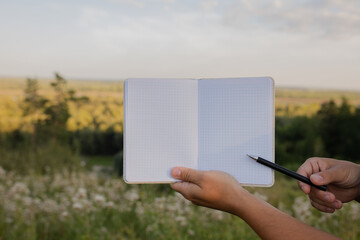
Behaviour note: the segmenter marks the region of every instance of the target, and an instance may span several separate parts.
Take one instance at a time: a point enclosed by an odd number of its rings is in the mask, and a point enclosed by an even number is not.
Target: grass
[[[213,239],[258,239],[258,237],[241,219],[226,213],[193,205],[171,189],[168,184],[140,185],[127,185],[119,178],[114,175],[106,175],[91,171],[89,167],[99,165],[107,167],[112,166],[112,158],[102,156],[86,157],[87,167],[71,167],[83,158],[69,154],[64,154],[67,150],[60,146],[50,144],[44,146],[34,155],[29,154],[22,156],[25,150],[17,149],[18,155],[8,149],[1,152],[8,155],[2,155],[0,166],[0,239],[4,240],[11,239],[72,239],[76,240],[91,239]],[[246,187],[249,191],[258,197],[265,200],[274,206],[306,223],[347,239],[360,239],[360,234],[358,227],[360,220],[358,203],[345,204],[344,209],[332,215],[320,213],[312,208],[305,195],[298,189],[296,181],[276,172],[274,187],[268,188]],[[10,162],[17,163],[12,166]],[[64,165],[64,161],[70,164]],[[25,172],[23,167],[28,168]],[[40,171],[35,169],[45,169]]]
[[[113,167],[114,165],[114,157],[112,156],[86,156],[82,157],[82,160],[85,161],[86,165],[86,167],[90,170],[91,170],[93,166],[109,167]]]
[[[43,175],[25,175],[0,169],[0,239],[7,239],[139,239],[259,239],[257,235],[239,218],[226,213],[193,205],[181,196],[177,194],[167,185],[126,185],[121,179],[114,177],[104,177],[95,173],[84,170],[71,173],[65,170]],[[252,193],[284,211],[309,224],[347,239],[359,239],[360,235],[358,228],[360,221],[358,214],[359,207],[357,203],[347,204],[343,210],[334,215],[322,214],[312,209],[308,200],[296,186],[296,182],[279,175],[274,186],[270,188],[246,188]]]

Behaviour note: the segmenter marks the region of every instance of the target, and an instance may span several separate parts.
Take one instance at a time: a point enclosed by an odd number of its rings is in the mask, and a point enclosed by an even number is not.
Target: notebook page
[[[199,80],[199,169],[204,170],[220,170],[229,173],[233,176],[241,183],[248,185],[271,185],[273,182],[273,170],[258,163],[246,156],[246,154],[258,155],[270,161],[274,161],[274,97],[273,82],[271,78],[241,78],[239,79],[207,79]]]
[[[193,168],[197,168],[198,144],[198,88],[196,80],[186,79],[128,79],[125,84],[125,151],[124,180],[130,183],[161,182],[167,182],[174,181],[170,174],[171,168],[175,166],[184,166]]]

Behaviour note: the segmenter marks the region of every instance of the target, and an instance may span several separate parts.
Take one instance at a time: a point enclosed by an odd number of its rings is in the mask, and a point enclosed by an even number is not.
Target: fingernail
[[[331,200],[329,195],[325,195],[324,198],[326,202],[330,202],[330,200]]]
[[[331,204],[332,207],[336,209],[340,207],[339,203],[335,202]]]
[[[317,181],[319,183],[323,182],[323,177],[317,174],[315,174],[311,176],[313,180]]]
[[[181,176],[181,170],[179,169],[177,170],[175,170],[174,173],[175,177],[178,178]]]
[[[329,212],[333,212],[335,210],[331,208],[326,208],[326,211]]]

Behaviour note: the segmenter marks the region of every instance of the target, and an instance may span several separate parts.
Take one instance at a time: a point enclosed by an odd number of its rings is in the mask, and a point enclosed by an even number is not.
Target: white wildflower
[[[70,196],[72,196],[76,194],[76,189],[72,186],[66,186],[68,187],[64,187],[66,188],[64,189],[66,193]]]
[[[105,189],[103,186],[98,186],[96,190],[97,192],[102,193],[106,190]]]
[[[64,197],[63,196],[60,200],[61,205],[63,205],[65,207],[69,207],[71,205],[71,201],[68,201],[70,200]]]
[[[48,213],[52,213],[57,211],[58,209],[58,205],[54,200],[50,199],[46,199],[42,204],[41,208],[44,212]]]
[[[157,209],[161,210],[161,211],[165,209],[166,202],[166,198],[164,197],[157,197],[159,198],[155,198],[154,202],[154,206],[155,205]]]
[[[76,196],[78,198],[83,199],[87,198],[87,190],[84,188],[79,188],[77,193]]]
[[[31,225],[33,223],[34,219],[34,211],[33,211],[30,209],[26,209],[23,211],[24,221],[27,225]]]
[[[65,181],[64,180],[64,176],[60,174],[56,174],[55,173],[54,178],[51,185],[52,188],[64,188],[62,187],[66,186],[67,182]]]
[[[177,201],[179,202],[175,202],[172,204],[168,204],[167,206],[167,210],[170,212],[181,212],[183,210],[183,206],[182,206],[181,202]]]
[[[15,183],[12,187],[9,192],[10,195],[15,195],[19,194],[22,195],[26,195],[30,193],[30,191],[27,186],[27,185],[21,182],[16,182],[18,183]]]
[[[144,212],[144,208],[142,204],[140,203],[142,202],[138,202],[136,203],[136,207],[135,211],[138,216],[141,216]]]
[[[360,211],[359,203],[357,203],[351,202],[350,204],[349,202],[350,212],[352,219],[353,220],[355,221],[359,219],[359,209]]]
[[[6,223],[12,223],[13,221],[14,220],[10,217],[7,217],[5,220]]]
[[[105,197],[101,195],[96,194],[94,197],[94,201],[98,204],[99,204],[103,205],[106,201]]]
[[[179,199],[185,199],[183,195],[178,192],[176,192],[175,194],[175,198],[176,197]]]
[[[292,207],[295,213],[295,216],[299,219],[304,222],[311,216],[311,209],[310,202],[304,197],[297,197],[294,202],[293,207]]]
[[[4,170],[0,165],[0,179],[5,179],[6,177],[6,170]]]
[[[107,197],[108,195],[109,200],[115,201],[119,201],[120,199],[120,194],[119,194],[117,189],[108,189],[111,190],[107,192]]]
[[[288,214],[289,215],[291,215],[291,211],[287,209],[284,203],[283,202],[279,202],[278,207],[277,208],[281,211]]]
[[[107,202],[106,201],[105,207],[110,208],[114,208],[115,206],[115,204],[111,201]]]
[[[218,220],[222,220],[224,217],[224,213],[222,211],[216,210],[212,210],[211,214],[214,219]]]
[[[111,182],[114,189],[119,191],[123,191],[125,188],[125,186],[123,182],[117,179],[116,180],[112,180]]]
[[[136,189],[132,189],[128,191],[124,194],[124,198],[127,200],[131,202],[137,201],[139,199],[139,195]]]
[[[69,214],[67,211],[63,211],[61,214],[62,219],[63,218],[66,218]]]
[[[34,181],[32,184],[32,193],[36,195],[39,195],[46,191],[46,187],[44,183],[44,181]]]
[[[73,207],[74,210],[79,210],[83,209],[83,205],[79,202],[75,202],[72,207]]]
[[[31,206],[33,202],[32,198],[31,198],[27,196],[26,196],[21,199],[23,204],[26,206]]]
[[[187,223],[187,221],[185,217],[183,216],[177,216],[176,218],[175,216],[175,221],[180,223],[181,226],[185,226]]]
[[[96,165],[92,167],[92,171],[95,173],[97,173],[97,174],[101,172],[103,168],[104,167]]]
[[[93,210],[94,210],[94,208],[92,204],[92,202],[88,201],[90,200],[85,199],[81,201],[83,208],[89,212]]]
[[[5,187],[2,185],[0,185],[0,201],[2,197],[3,199],[5,191]]]
[[[321,217],[316,220],[320,223],[326,222],[329,218],[330,220],[331,215],[327,213],[321,213]]]
[[[268,201],[268,197],[265,195],[258,192],[255,192],[253,195],[258,198],[264,201]]]
[[[148,233],[155,231],[154,230],[154,226],[153,225],[149,225],[147,226],[145,231]]]
[[[192,236],[196,233],[191,229],[189,229],[188,232],[189,235]]]
[[[16,210],[16,204],[13,202],[9,202],[4,204],[5,208],[6,211],[12,213],[10,212],[15,212]]]

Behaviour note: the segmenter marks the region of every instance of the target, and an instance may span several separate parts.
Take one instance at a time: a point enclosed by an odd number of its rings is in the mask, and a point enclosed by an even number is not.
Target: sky
[[[100,79],[112,80],[135,77],[188,78],[211,78],[273,76],[276,86],[333,89],[360,90],[360,0],[221,0],[205,0],[201,1],[179,0],[49,0],[45,1],[35,0],[0,0],[0,76],[11,77],[52,77],[54,72],[58,72],[68,79]]]

